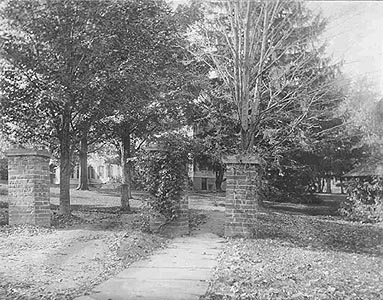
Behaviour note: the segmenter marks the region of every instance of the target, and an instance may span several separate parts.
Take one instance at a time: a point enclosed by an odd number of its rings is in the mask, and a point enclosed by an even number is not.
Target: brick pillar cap
[[[6,154],[8,156],[6,157],[21,156],[37,156],[49,158],[51,157],[50,153],[47,150],[43,149],[9,149]]]
[[[260,164],[260,157],[256,155],[247,154],[243,155],[237,155],[227,156],[223,157],[223,162],[226,164],[238,164],[242,163],[243,164]]]

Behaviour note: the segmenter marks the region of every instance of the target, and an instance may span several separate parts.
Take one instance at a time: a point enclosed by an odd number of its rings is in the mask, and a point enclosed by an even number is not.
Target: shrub
[[[349,195],[346,201],[341,206],[339,210],[339,214],[350,220],[370,223],[383,222],[383,178],[374,178],[369,181],[365,181],[358,179],[349,181],[347,184],[347,190]]]
[[[169,134],[163,136],[157,141],[161,148],[155,151],[144,151],[140,157],[137,170],[140,173],[144,189],[149,192],[150,196],[149,202],[151,207],[157,212],[163,215],[169,221],[177,217],[178,210],[177,210],[183,189],[186,188],[188,176],[188,169],[190,145],[188,138],[180,134]]]
[[[295,166],[285,167],[281,166],[278,168],[269,168],[267,174],[266,174],[261,187],[262,198],[268,200],[275,202],[284,202],[308,204],[321,204],[321,199],[315,195],[310,187],[312,182],[312,172],[309,167],[301,166]]]
[[[115,175],[117,176],[112,176],[109,181],[111,183],[117,183],[121,184],[122,180],[120,175]]]

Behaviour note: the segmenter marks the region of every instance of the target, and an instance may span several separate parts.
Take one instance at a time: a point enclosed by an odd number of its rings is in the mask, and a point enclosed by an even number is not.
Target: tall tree
[[[211,79],[209,85],[205,87],[203,91],[196,100],[197,105],[194,120],[194,137],[196,144],[195,155],[194,159],[196,167],[207,168],[215,173],[215,183],[217,191],[222,191],[222,183],[224,178],[225,166],[222,159],[226,155],[234,154],[238,148],[238,123],[234,117],[235,109],[229,95],[223,86],[222,81],[215,79]]]
[[[79,162],[79,179],[78,183],[77,190],[89,190],[88,177],[88,154],[95,151],[104,145],[106,141],[107,137],[105,128],[103,120],[108,113],[112,113],[107,109],[111,107],[103,109],[98,105],[89,108],[81,117],[77,127],[78,129],[78,133],[77,140],[79,141],[75,148],[76,148],[78,154]]]
[[[302,191],[306,190],[309,184],[314,191],[314,183],[316,192],[331,192],[331,179],[335,177],[342,180],[341,176],[352,169],[359,162],[365,158],[367,153],[369,152],[363,141],[364,135],[362,131],[356,126],[354,118],[360,122],[361,118],[355,118],[355,114],[359,114],[359,108],[365,113],[366,103],[361,105],[361,100],[365,97],[370,98],[366,94],[365,81],[363,85],[364,93],[356,95],[354,99],[350,98],[355,88],[354,84],[349,86],[341,73],[337,78],[332,80],[335,83],[328,87],[327,97],[332,101],[315,107],[312,112],[315,119],[311,120],[311,126],[305,130],[305,137],[302,143],[298,144],[298,147],[292,147],[289,151],[284,154],[284,159],[279,168],[278,172],[273,172],[273,177],[269,180],[275,180],[289,187],[289,191],[302,196]],[[300,187],[300,191],[297,191],[296,187]]]
[[[109,96],[114,99],[114,115],[106,119],[111,137],[117,141],[121,160],[122,172],[121,204],[123,209],[129,210],[129,199],[131,195],[131,178],[132,158],[134,149],[133,140],[143,141],[149,136],[174,125],[180,126],[186,118],[188,107],[195,94],[198,94],[199,76],[196,72],[198,66],[184,50],[185,42],[180,32],[182,28],[177,18],[167,4],[163,1],[146,0],[148,1],[120,1],[105,14],[105,21],[109,30],[109,51],[108,88]]]
[[[209,62],[219,78],[223,79],[235,105],[240,127],[241,143],[241,152],[249,153],[254,151],[261,152],[266,146],[268,153],[280,153],[294,139],[303,134],[303,128],[310,128],[314,107],[323,107],[322,103],[332,101],[327,96],[330,83],[329,79],[335,72],[322,57],[323,50],[318,44],[317,38],[326,23],[318,16],[313,16],[303,3],[287,1],[249,1],[230,0],[216,3],[209,8],[211,12],[200,27],[194,27],[190,37],[201,51],[197,54]]]
[[[380,155],[383,148],[383,137],[381,128],[383,124],[382,111],[383,111],[382,96],[379,92],[378,83],[364,76],[353,80],[348,80],[346,87],[347,96],[342,105],[342,111],[347,122],[346,123],[350,129],[354,130],[357,135],[359,136],[361,144],[364,144],[369,147],[372,155]]]
[[[69,185],[71,170],[71,158],[78,133],[78,125],[88,108],[100,106],[102,97],[99,93],[102,85],[102,72],[105,68],[106,57],[103,49],[106,42],[100,35],[100,21],[103,17],[103,10],[108,6],[108,2],[98,1],[93,2],[68,0],[62,1],[13,0],[4,2],[1,7],[1,14],[3,29],[0,34],[1,54],[4,63],[1,74],[1,87],[3,94],[1,101],[1,109],[4,121],[10,131],[14,131],[25,139],[34,139],[42,143],[53,145],[57,143],[60,156],[60,213],[70,214],[70,196]]]

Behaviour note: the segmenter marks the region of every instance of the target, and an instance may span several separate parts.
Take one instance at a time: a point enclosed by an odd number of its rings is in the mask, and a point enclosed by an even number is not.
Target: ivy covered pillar
[[[188,234],[190,233],[189,224],[189,210],[188,195],[186,190],[187,182],[187,164],[181,159],[177,159],[177,155],[173,150],[158,144],[152,144],[145,149],[150,153],[150,158],[151,162],[148,171],[153,173],[150,180],[149,185],[151,185],[150,192],[156,199],[152,205],[161,215],[160,217],[156,216],[151,221],[151,227],[152,231],[159,233],[172,238]]]
[[[259,208],[260,174],[261,168],[259,156],[239,156],[229,156],[224,159],[224,163],[226,164],[226,175],[227,181],[225,205],[225,236],[232,237],[252,237],[254,230],[254,221]]]
[[[178,204],[176,208],[176,212],[177,216],[175,219],[164,225],[163,230],[162,228],[161,233],[167,236],[172,237],[176,237],[189,234],[190,233],[189,224],[189,213],[188,200],[188,196],[184,191],[178,200]]]

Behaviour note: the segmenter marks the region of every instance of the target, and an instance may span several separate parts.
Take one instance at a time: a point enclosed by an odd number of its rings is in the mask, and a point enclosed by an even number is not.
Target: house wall
[[[106,163],[104,159],[96,155],[91,155],[88,159],[88,182],[91,184],[100,184],[109,182],[115,178],[119,178],[122,174],[122,170],[120,166],[115,164]],[[208,170],[199,170],[191,163],[188,168],[189,175],[193,182],[193,189],[197,191],[216,191],[215,180],[215,172]],[[73,185],[77,185],[79,181],[79,167],[75,166],[71,175],[70,184]],[[60,183],[60,169],[58,166],[51,174],[51,183],[58,184]],[[226,181],[223,181],[222,185],[222,189],[226,191]]]
[[[106,163],[103,159],[95,155],[88,158],[88,182],[91,184],[100,184],[109,182],[115,178],[119,178],[122,174],[122,170],[120,166],[115,164]],[[78,165],[73,168],[71,176],[70,183],[72,185],[77,185],[79,181],[79,167]],[[51,183],[58,184],[60,183],[60,169],[61,168],[57,167],[54,172],[51,173]]]

